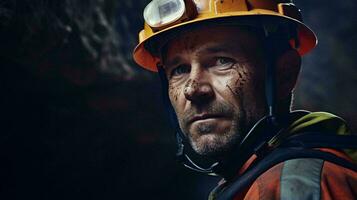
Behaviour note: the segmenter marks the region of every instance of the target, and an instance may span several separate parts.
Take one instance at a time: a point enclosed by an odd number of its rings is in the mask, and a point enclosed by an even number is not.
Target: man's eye
[[[171,77],[178,76],[183,75],[181,74],[189,73],[190,71],[190,70],[189,66],[183,65],[181,65],[175,68],[171,71]]]
[[[230,58],[224,57],[218,57],[216,60],[215,66],[216,64],[216,66],[225,67],[231,67],[235,64],[235,60]]]

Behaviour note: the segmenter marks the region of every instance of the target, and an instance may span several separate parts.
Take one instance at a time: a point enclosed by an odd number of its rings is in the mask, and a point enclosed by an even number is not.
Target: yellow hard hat
[[[192,24],[196,24],[204,22],[213,22],[218,23],[219,20],[235,20],[244,16],[246,18],[256,18],[257,16],[270,17],[281,21],[284,20],[296,25],[297,31],[297,38],[299,42],[298,51],[302,56],[315,47],[317,43],[317,39],[313,31],[302,22],[300,11],[292,2],[292,0],[152,0],[147,6],[144,11],[144,15],[145,23],[144,28],[139,34],[139,43],[134,50],[133,55],[134,61],[142,67],[151,71],[157,71],[157,65],[160,61],[159,56],[155,54],[148,44],[154,41],[160,41],[164,35],[175,30],[180,27],[185,27]]]

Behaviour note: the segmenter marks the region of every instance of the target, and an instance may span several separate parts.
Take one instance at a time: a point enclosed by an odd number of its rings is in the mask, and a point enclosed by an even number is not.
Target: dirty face
[[[163,61],[169,83],[169,97],[177,115],[180,127],[183,132],[188,138],[194,150],[201,155],[217,156],[229,150],[234,144],[238,143],[256,121],[264,115],[265,109],[264,86],[263,82],[264,68],[262,62],[262,55],[259,40],[254,31],[244,28],[228,27],[208,27],[186,32],[168,43],[162,53]]]

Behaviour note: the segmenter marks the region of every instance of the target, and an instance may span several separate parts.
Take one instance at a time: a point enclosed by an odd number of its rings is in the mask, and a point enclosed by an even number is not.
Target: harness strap
[[[323,147],[323,148],[346,149],[357,149],[357,135],[339,135],[317,132],[305,132],[300,134],[290,136],[289,138],[280,145],[280,147],[293,147],[314,148],[319,148]]]

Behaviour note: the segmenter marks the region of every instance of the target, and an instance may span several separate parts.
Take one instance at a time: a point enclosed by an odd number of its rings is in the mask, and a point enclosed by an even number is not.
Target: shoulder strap
[[[268,170],[272,167],[284,161],[289,160],[300,158],[315,158],[327,161],[355,171],[357,171],[357,166],[354,164],[333,154],[316,150],[310,150],[298,148],[291,148],[281,147],[276,149],[269,154],[263,159],[257,163],[254,167],[238,178],[221,193],[217,195],[217,200],[229,200],[234,198],[236,194],[240,193],[244,189],[250,185],[262,174]]]

